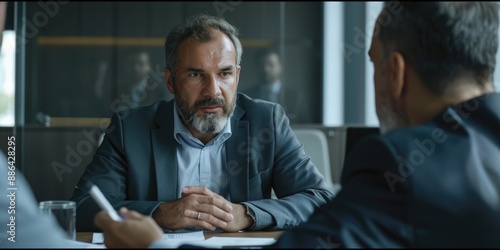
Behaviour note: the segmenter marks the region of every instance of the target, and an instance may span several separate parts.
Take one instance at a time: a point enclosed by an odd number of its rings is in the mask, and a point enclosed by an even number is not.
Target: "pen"
[[[103,210],[105,210],[112,219],[116,221],[121,221],[123,220],[114,209],[96,185],[92,185],[91,189],[90,190],[90,194]]]

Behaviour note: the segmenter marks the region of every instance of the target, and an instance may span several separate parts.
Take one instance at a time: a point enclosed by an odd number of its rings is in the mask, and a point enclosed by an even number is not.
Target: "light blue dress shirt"
[[[222,131],[205,145],[198,139],[193,136],[183,123],[180,116],[177,111],[177,107],[174,103],[174,138],[179,144],[177,148],[178,182],[178,188],[179,192],[176,197],[181,198],[182,188],[186,186],[204,186],[223,197],[230,202],[229,185],[229,175],[226,170],[226,147],[225,142],[232,134],[231,129],[230,118]]]

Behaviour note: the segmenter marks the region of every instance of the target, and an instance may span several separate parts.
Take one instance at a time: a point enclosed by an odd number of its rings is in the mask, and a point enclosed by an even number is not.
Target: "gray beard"
[[[217,117],[217,113],[208,113],[200,117],[194,115],[191,123],[190,123],[195,130],[203,134],[216,134],[221,132],[224,128],[229,118],[232,114],[232,113],[228,116],[224,115],[221,117]]]
[[[198,132],[204,134],[217,134],[221,132],[224,128],[226,126],[227,122],[233,114],[236,106],[236,99],[234,102],[230,112],[228,115],[224,114],[219,118],[216,113],[207,113],[200,117],[195,114],[192,115],[187,112],[183,112],[181,108],[186,106],[180,99],[176,98],[177,110],[181,117]]]

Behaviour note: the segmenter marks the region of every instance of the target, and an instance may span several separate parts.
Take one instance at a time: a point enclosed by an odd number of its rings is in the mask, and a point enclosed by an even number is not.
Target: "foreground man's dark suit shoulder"
[[[226,142],[227,171],[231,202],[236,203],[243,202],[252,208],[257,218],[255,230],[267,230],[292,228],[303,222],[321,205],[332,199],[333,195],[328,191],[321,175],[304,151],[289,125],[289,121],[281,106],[263,101],[253,100],[244,94],[238,94],[236,107],[231,120],[232,135]],[[162,201],[175,200],[180,192],[177,182],[176,148],[178,144],[173,135],[173,111],[174,105],[173,101],[159,101],[151,106],[122,111],[114,115],[103,141],[79,182],[72,199],[77,201],[77,231],[97,231],[92,219],[100,209],[88,194],[89,182],[97,184],[116,209],[123,206],[149,216]],[[271,187],[279,199],[271,199]]]
[[[285,232],[274,247],[304,247],[313,248],[352,247],[500,247],[500,94],[496,93],[479,97],[446,109],[431,121],[422,125],[396,130],[384,136],[377,136],[366,140],[355,148],[346,161],[342,175],[342,189],[333,201],[317,210],[310,220],[289,232]]]

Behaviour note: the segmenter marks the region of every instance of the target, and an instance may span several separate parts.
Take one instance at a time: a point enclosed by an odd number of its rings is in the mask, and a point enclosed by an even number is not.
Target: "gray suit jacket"
[[[322,176],[306,154],[289,125],[289,121],[280,105],[264,101],[254,100],[243,94],[238,94],[236,107],[231,122],[232,135],[226,142],[227,170],[231,202],[247,204],[255,213],[256,223],[250,230],[270,230],[291,228],[306,220],[316,208],[333,198],[333,194],[328,191]],[[150,216],[161,202],[176,200],[178,192],[176,154],[177,143],[173,134],[173,115],[174,101],[159,101],[150,106],[127,110],[117,113],[113,116],[103,141],[74,191],[72,199],[77,201],[77,231],[98,231],[93,222],[93,217],[100,209],[88,194],[89,182],[96,184],[117,210],[121,205]],[[271,199],[271,190],[273,188],[278,199]]]

